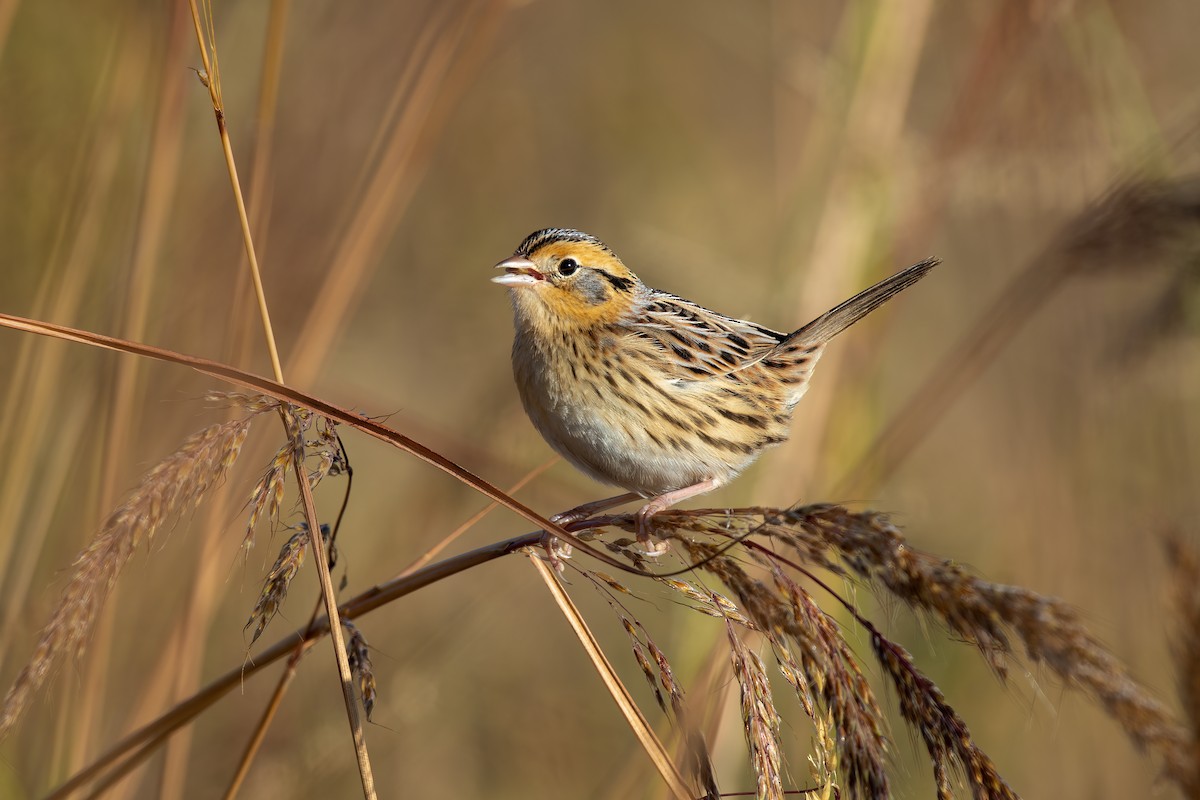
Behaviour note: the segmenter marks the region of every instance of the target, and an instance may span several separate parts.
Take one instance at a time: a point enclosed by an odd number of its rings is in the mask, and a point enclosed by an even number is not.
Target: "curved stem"
[[[61,800],[104,773],[113,764],[118,771],[122,768],[121,760],[129,752],[156,738],[165,741],[170,733],[188,723],[245,680],[293,651],[298,641],[312,641],[326,634],[329,628],[328,617],[322,617],[309,629],[299,629],[279,640],[260,654],[249,664],[233,668],[156,719],[123,738],[88,766],[79,771],[46,796],[46,800]],[[543,536],[541,530],[505,539],[441,561],[410,574],[373,587],[342,605],[339,609],[341,619],[353,619],[371,612],[397,599],[443,579],[527,547],[537,545]]]

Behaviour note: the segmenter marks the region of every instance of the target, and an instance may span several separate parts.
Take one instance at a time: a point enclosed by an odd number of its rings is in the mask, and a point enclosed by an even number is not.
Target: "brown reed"
[[[706,800],[717,800],[720,794],[709,750],[703,734],[691,719],[683,687],[677,679],[668,658],[651,637],[645,626],[635,618],[612,595],[607,595],[610,607],[618,617],[629,639],[636,662],[663,712],[673,717],[682,734],[690,773],[695,777],[698,785],[704,789]],[[576,568],[583,576],[607,587],[626,594],[630,593],[627,588],[607,575]],[[662,579],[666,583],[684,583]]]
[[[911,609],[935,617],[955,635],[974,644],[1001,679],[1018,642],[1027,660],[1048,666],[1067,686],[1083,691],[1116,721],[1134,743],[1161,758],[1165,776],[1193,797],[1199,756],[1194,733],[1179,722],[1161,702],[1131,677],[1121,662],[1090,634],[1070,605],[1026,589],[983,581],[956,564],[913,549],[886,515],[870,511],[854,512],[837,505],[819,504],[788,509],[759,508],[665,512],[657,522],[699,568],[716,576],[729,587],[751,626],[767,636],[783,675],[796,690],[806,711],[815,722],[827,711],[838,740],[836,758],[851,797],[887,797],[889,792],[882,714],[852,650],[836,624],[797,580],[800,575],[833,592],[809,570],[817,568],[882,589]],[[873,655],[897,693],[902,718],[920,736],[929,753],[940,798],[953,797],[952,769],[960,775],[976,798],[1017,798],[989,757],[973,743],[967,725],[902,647],[886,639],[854,606],[835,594],[869,633]],[[771,755],[779,743],[770,736],[775,705],[755,682],[756,668],[745,654],[744,643],[731,634],[730,650],[743,694],[743,720],[762,796],[775,796],[778,768]],[[1200,623],[1200,570],[1195,559],[1172,553],[1180,574],[1180,614],[1184,626],[1177,649],[1182,696],[1190,716],[1196,714],[1200,667]],[[683,594],[698,612],[712,614],[694,584],[662,576],[658,580]],[[747,551],[772,580],[771,585],[750,573],[737,555]],[[632,516],[615,516],[592,521],[633,531]],[[788,550],[797,554],[795,561],[783,554]]]
[[[778,518],[784,525],[768,524],[770,531],[816,563],[837,568],[830,558],[835,555],[853,572],[888,591],[910,607],[933,614],[955,633],[974,643],[1000,675],[1004,675],[1006,657],[1012,652],[1011,638],[1019,639],[1030,662],[1046,664],[1069,686],[1086,692],[1117,722],[1136,745],[1161,755],[1168,776],[1183,785],[1194,768],[1190,736],[1161,702],[1133,680],[1119,660],[1087,631],[1074,609],[1066,603],[1023,588],[991,583],[972,576],[964,567],[913,549],[886,516],[875,512],[852,513],[839,506],[812,506],[789,511]]]
[[[872,649],[886,676],[894,684],[902,718],[918,732],[930,756],[939,800],[952,800],[954,795],[948,767],[955,766],[966,779],[973,797],[983,800],[1019,800],[1018,796],[1001,777],[995,764],[973,741],[965,723],[958,714],[946,701],[940,689],[918,670],[906,650],[885,638],[871,625],[870,634]]]
[[[34,693],[44,684],[54,669],[69,653],[78,656],[84,649],[96,619],[119,574],[140,543],[149,544],[163,525],[199,504],[210,489],[221,482],[235,462],[256,413],[243,418],[210,426],[187,438],[179,449],[152,468],[126,498],[108,517],[89,546],[76,557],[71,576],[35,647],[34,653],[9,690],[0,709],[0,738],[4,738],[27,708]]]
[[[804,677],[803,681],[789,682],[800,691],[805,710],[816,721],[815,700],[808,687],[815,689],[820,703],[832,716],[840,743],[838,759],[845,773],[847,786],[852,795],[870,798],[887,796],[889,785],[886,769],[887,742],[884,733],[883,713],[850,648],[835,623],[795,581],[781,582],[778,570],[773,586],[753,577],[730,555],[715,555],[713,545],[698,546],[693,542],[689,548],[694,557],[711,558],[703,567],[727,584],[738,599],[744,612],[768,638],[778,661],[783,653],[799,653],[798,659],[784,660],[785,670]]]

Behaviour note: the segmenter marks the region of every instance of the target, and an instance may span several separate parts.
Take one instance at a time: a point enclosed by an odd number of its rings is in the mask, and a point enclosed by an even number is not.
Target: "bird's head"
[[[586,328],[616,322],[633,308],[644,288],[640,281],[605,244],[593,236],[575,230],[552,228],[531,233],[517,248],[513,255],[495,266],[505,273],[493,278],[493,282],[509,287],[518,318],[539,328],[552,331]]]

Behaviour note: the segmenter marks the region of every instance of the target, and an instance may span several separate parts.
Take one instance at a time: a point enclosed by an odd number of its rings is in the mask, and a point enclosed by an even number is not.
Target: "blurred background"
[[[1200,4],[1183,0],[1043,2],[486,2],[218,4],[213,16],[226,111],[288,382],[389,423],[504,488],[553,456],[521,412],[509,370],[510,310],[489,269],[534,228],[574,226],[604,238],[647,283],[774,328],[792,329],[881,277],[931,254],[945,262],[928,280],[835,343],[797,413],[792,439],[700,506],[838,501],[890,511],[916,547],[1076,605],[1093,629],[1158,696],[1175,706],[1167,532],[1200,540],[1200,333],[1196,319]],[[0,1],[0,310],[125,337],[270,373],[224,164],[186,3]],[[515,556],[432,586],[357,622],[371,645],[379,693],[368,741],[383,797],[665,797],[643,754],[529,565]],[[6,378],[0,427],[0,679],[7,687],[29,655],[77,554],[130,486],[190,433],[224,416],[200,400],[215,384],[181,369],[0,330],[0,369]],[[246,497],[282,439],[273,419],[261,421],[222,491],[134,556],[85,657],[66,666],[0,749],[0,797],[41,796],[118,739],[247,656],[246,620],[284,535],[262,528],[248,561],[239,557]],[[1034,666],[998,683],[974,651],[901,607],[846,588],[937,682],[1015,789],[1027,797],[1145,797],[1158,772],[1091,703]],[[347,435],[355,487],[339,543],[347,597],[394,575],[487,502],[449,477],[373,440]],[[243,790],[249,798],[353,797],[359,786],[327,647],[308,656]],[[278,674],[277,666],[225,699],[114,790],[116,797],[219,798]],[[724,627],[676,606],[662,589],[643,585],[635,609],[687,688],[711,664]],[[690,697],[719,721],[712,744],[724,791],[754,789],[728,672],[710,697]],[[617,619],[587,584],[570,588],[653,724],[665,730]],[[611,492],[558,462],[516,496],[546,515]],[[931,796],[924,748],[896,721],[892,754],[898,798]],[[811,732],[794,697],[779,692],[792,788],[807,785]],[[317,593],[309,560],[265,643],[305,623]],[[520,518],[496,511],[450,548],[462,550],[527,530]],[[345,480],[328,479],[317,492],[324,515],[335,514]]]

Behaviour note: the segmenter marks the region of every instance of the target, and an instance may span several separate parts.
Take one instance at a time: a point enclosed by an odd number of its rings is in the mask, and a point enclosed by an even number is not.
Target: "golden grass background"
[[[793,441],[770,454],[711,504],[847,501],[892,511],[916,546],[968,564],[988,577],[1067,598],[1143,681],[1169,699],[1172,626],[1163,533],[1200,536],[1197,332],[1193,226],[1162,249],[1139,230],[1088,256],[1026,322],[1013,316],[1001,351],[892,475],[849,488],[845,481],[876,434],[1024,268],[1062,269],[1055,237],[1092,202],[1130,179],[1184,179],[1196,168],[1200,8],[1186,2],[735,4],[703,1],[662,3],[224,4],[214,10],[227,113],[288,381],[390,423],[503,487],[551,456],[520,410],[509,371],[510,310],[488,269],[533,228],[574,225],[605,238],[648,283],[776,328],[792,328],[897,267],[936,253],[945,263],[929,280],[833,346],[798,412]],[[270,371],[247,287],[237,224],[205,90],[188,68],[200,65],[186,4],[0,2],[0,309]],[[658,781],[530,569],[511,558],[433,586],[356,622],[370,644],[380,692],[368,738],[381,791],[416,797],[662,797]],[[27,658],[64,582],[64,570],[140,474],[221,414],[199,400],[212,383],[175,368],[0,331],[0,373],[8,376],[1,407],[0,676],[7,685]],[[39,796],[127,731],[245,656],[244,624],[284,535],[263,532],[245,565],[238,557],[245,499],[279,440],[259,427],[217,502],[186,517],[128,567],[86,657],[65,668],[0,751],[0,797]],[[888,605],[877,616],[938,683],[1015,789],[1028,797],[1147,797],[1157,773],[1094,708],[1038,669],[999,685],[972,651]],[[351,593],[388,578],[486,503],[461,484],[361,437],[351,438],[355,490],[339,546]],[[308,657],[243,791],[251,797],[354,796],[357,781],[327,647]],[[268,675],[225,700],[116,791],[126,797],[219,797],[273,681]],[[688,687],[724,633],[719,624],[675,608],[666,592],[637,608]],[[734,692],[725,692],[721,732],[711,743],[725,791],[753,788]],[[581,583],[573,593],[654,722],[653,708],[616,617]],[[547,514],[607,492],[559,463],[517,496]],[[928,770],[916,743],[894,725],[897,795],[928,796]],[[305,622],[316,590],[308,561],[268,639]],[[787,763],[796,785],[806,784],[810,734],[795,707]],[[467,535],[475,545],[525,530],[525,522],[496,512]],[[317,493],[324,514],[334,514],[343,487],[331,479]],[[1149,324],[1167,318],[1163,297],[1182,300],[1178,326]],[[281,43],[277,96],[271,87],[271,42]]]

